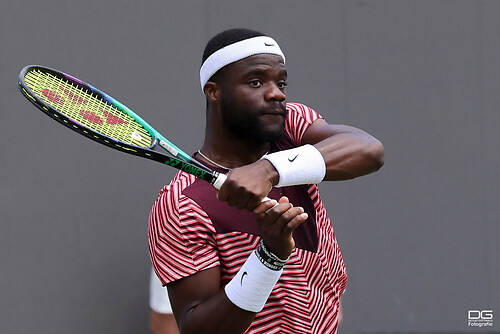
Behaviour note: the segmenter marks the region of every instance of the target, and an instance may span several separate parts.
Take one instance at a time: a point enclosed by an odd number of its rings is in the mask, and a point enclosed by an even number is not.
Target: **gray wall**
[[[0,333],[146,333],[148,320],[147,289],[149,266],[146,235],[148,211],[161,186],[173,176],[173,171],[164,166],[102,147],[59,126],[28,103],[16,89],[16,76],[26,64],[41,64],[68,72],[97,86],[128,105],[190,153],[200,146],[204,127],[204,102],[197,79],[203,45],[212,35],[226,28],[241,26],[262,30],[277,38],[286,54],[289,73],[289,100],[304,102],[323,114],[328,121],[355,125],[377,136],[386,146],[386,165],[379,173],[351,181],[320,185],[350,272],[340,333],[411,332],[498,332],[500,327],[500,233],[498,201],[500,190],[498,178],[500,136],[496,130],[500,124],[500,1],[427,0],[277,1],[121,1],[3,0],[0,11],[0,138],[1,162],[0,214]],[[467,310],[493,309],[495,318],[494,328],[479,329],[467,327]]]

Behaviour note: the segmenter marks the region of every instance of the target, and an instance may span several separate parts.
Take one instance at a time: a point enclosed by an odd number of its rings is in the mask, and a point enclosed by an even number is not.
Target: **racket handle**
[[[216,178],[212,183],[215,189],[220,190],[220,188],[227,178],[227,175],[222,173],[219,173]]]
[[[213,186],[218,190],[220,190],[220,188],[227,178],[227,175],[222,173],[219,173],[215,180],[213,182]],[[263,198],[261,202],[265,202],[271,200],[270,198],[266,196],[266,197]]]

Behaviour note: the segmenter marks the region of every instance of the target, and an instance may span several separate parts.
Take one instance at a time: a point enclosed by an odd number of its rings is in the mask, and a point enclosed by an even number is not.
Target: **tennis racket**
[[[197,161],[176,146],[157,131],[139,116],[120,102],[89,84],[65,73],[44,66],[30,65],[22,69],[18,79],[19,88],[23,95],[38,108],[47,115],[61,124],[78,133],[99,143],[120,151],[159,162],[186,172],[211,183],[216,189],[220,189],[227,176],[212,170]],[[158,145],[170,155],[163,154],[154,150]]]

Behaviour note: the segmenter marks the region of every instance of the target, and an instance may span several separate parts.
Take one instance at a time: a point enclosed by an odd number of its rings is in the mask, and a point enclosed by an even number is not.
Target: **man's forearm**
[[[354,178],[374,172],[380,169],[384,163],[384,148],[380,141],[373,137],[365,133],[340,133],[323,140],[314,145],[320,151],[324,158],[327,170],[324,180],[331,181],[346,180]]]

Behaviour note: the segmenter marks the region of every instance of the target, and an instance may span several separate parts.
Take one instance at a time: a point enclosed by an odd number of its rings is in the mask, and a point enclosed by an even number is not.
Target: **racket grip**
[[[218,190],[220,190],[220,188],[227,178],[227,175],[222,173],[219,173],[215,180],[213,182],[213,186]],[[271,200],[270,198],[266,196],[266,197],[263,198],[261,202],[265,202]]]
[[[227,175],[222,173],[219,173],[216,178],[212,183],[215,189],[220,190],[220,188],[227,178]]]

